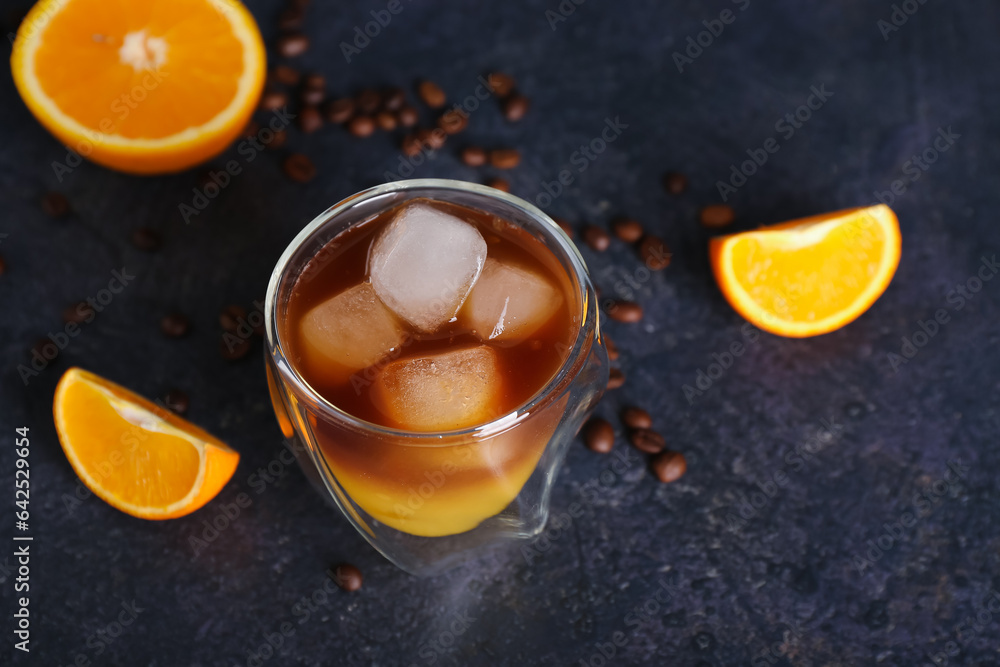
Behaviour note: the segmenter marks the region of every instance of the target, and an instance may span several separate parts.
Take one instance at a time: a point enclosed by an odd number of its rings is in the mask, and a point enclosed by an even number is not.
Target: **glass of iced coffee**
[[[373,546],[405,571],[429,575],[453,564],[474,549],[504,539],[530,538],[543,529],[548,513],[550,487],[567,446],[607,385],[608,356],[600,332],[595,292],[576,247],[547,215],[523,200],[488,187],[458,181],[426,179],[390,183],[361,192],[328,209],[303,229],[281,256],[270,279],[266,298],[267,370],[273,405],[283,432],[311,478]]]

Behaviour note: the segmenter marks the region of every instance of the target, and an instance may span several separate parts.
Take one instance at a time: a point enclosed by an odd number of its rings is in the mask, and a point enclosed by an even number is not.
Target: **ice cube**
[[[499,371],[497,353],[486,345],[452,349],[438,353],[394,360],[385,366],[372,384],[372,402],[396,427],[420,431],[440,431],[460,429],[488,422],[499,416],[495,411],[496,402],[502,394],[502,378]]]
[[[489,258],[462,311],[461,319],[466,326],[475,331],[481,340],[504,344],[513,344],[528,338],[544,324],[563,303],[563,295],[549,280],[531,269]]]
[[[378,298],[369,283],[362,283],[346,290],[311,309],[304,317],[298,330],[305,363],[314,373],[341,378],[376,363],[394,348],[402,343],[406,335],[402,324]]]
[[[486,243],[476,228],[461,219],[422,203],[414,203],[403,208],[380,234],[373,245],[369,259],[369,269],[372,284],[377,295],[396,314],[423,332],[433,332],[455,317],[480,274],[487,254]]]

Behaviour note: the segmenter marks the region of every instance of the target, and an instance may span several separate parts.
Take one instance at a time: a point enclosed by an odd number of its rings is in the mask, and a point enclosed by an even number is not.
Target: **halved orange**
[[[710,241],[710,258],[716,281],[729,303],[747,320],[761,329],[786,337],[807,337],[831,332],[853,321],[869,308],[888,286],[898,265],[901,249],[901,238],[897,217],[886,205],[840,211],[792,221],[747,232],[715,238]]]
[[[28,13],[18,30],[10,63],[18,92],[37,119],[68,148],[97,163],[130,173],[162,173],[182,170],[209,159],[225,149],[244,129],[258,102],[266,74],[265,49],[254,18],[238,0],[41,0]]]
[[[55,391],[53,410],[56,429],[65,454],[81,481],[96,495],[114,507],[132,516],[148,519],[167,519],[186,515],[198,509],[215,497],[233,475],[240,455],[207,432],[125,388],[80,368],[70,368],[62,377]]]

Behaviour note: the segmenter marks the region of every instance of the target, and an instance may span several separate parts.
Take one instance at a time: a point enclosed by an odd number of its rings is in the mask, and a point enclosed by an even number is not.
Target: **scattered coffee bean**
[[[358,590],[362,587],[363,579],[361,571],[353,565],[344,563],[339,565],[335,569],[335,573],[334,580],[337,585],[344,590],[349,592],[353,592]]]
[[[584,425],[583,432],[583,438],[586,446],[593,451],[600,453],[608,453],[612,451],[615,438],[613,426],[608,421],[598,417],[593,417]]]
[[[69,214],[71,209],[68,201],[66,197],[60,193],[56,192],[47,192],[42,198],[41,203],[41,207],[44,213],[50,217],[57,219],[62,218]]]
[[[271,89],[265,89],[261,97],[259,104],[259,109],[263,111],[274,111],[280,109],[288,104],[288,97],[287,93],[281,90]]]
[[[245,308],[236,304],[232,304],[223,309],[219,316],[219,322],[221,327],[226,331],[232,333],[236,331],[239,326],[240,320],[245,320],[247,316],[247,312]]]
[[[594,250],[600,252],[607,250],[610,245],[610,237],[604,229],[594,225],[588,225],[583,229],[582,236],[585,243]]]
[[[620,369],[614,368],[610,369],[610,370],[607,388],[611,390],[619,388],[624,385],[625,381],[624,373]]]
[[[468,115],[463,111],[453,109],[444,113],[438,120],[438,126],[445,132],[450,135],[456,134],[466,129],[468,125]]]
[[[423,80],[418,84],[417,91],[419,98],[429,107],[435,109],[443,107],[446,102],[446,96],[443,90],[434,82],[427,80]]]
[[[252,346],[251,341],[247,339],[243,339],[233,335],[225,335],[220,342],[220,352],[223,358],[229,361],[235,361],[244,358],[250,351]]]
[[[501,104],[502,113],[507,121],[512,122],[517,122],[523,119],[530,106],[529,99],[519,94],[514,94],[504,100]]]
[[[621,240],[632,244],[642,238],[643,232],[643,228],[639,222],[630,218],[618,218],[612,222],[612,232]]]
[[[5,273],[6,267],[4,259],[0,255],[0,275],[2,275]]]
[[[485,184],[488,186],[506,193],[511,193],[511,188],[510,184],[507,180],[500,178],[495,178],[490,180]]]
[[[610,300],[605,307],[609,317],[619,322],[632,323],[639,322],[643,316],[643,310],[641,305],[635,302],[622,300]]]
[[[321,73],[313,72],[305,76],[303,82],[303,86],[308,89],[314,89],[323,90],[325,87],[325,78]]]
[[[669,248],[663,240],[658,237],[651,235],[646,235],[641,241],[638,248],[639,254],[646,267],[652,270],[662,270],[669,266],[672,256]]]
[[[335,124],[339,124],[346,123],[354,115],[355,109],[355,101],[351,98],[342,98],[333,100],[326,104],[324,108],[325,115],[328,121]]]
[[[711,228],[718,228],[727,226],[734,221],[734,211],[730,206],[722,204],[705,206],[700,213],[700,221],[703,226]]]
[[[515,149],[494,149],[489,152],[489,160],[492,165],[499,169],[511,169],[517,166],[520,162],[521,157],[519,151]]]
[[[668,193],[675,195],[683,194],[687,190],[688,184],[688,179],[684,174],[676,172],[667,172],[663,178],[663,186]]]
[[[81,324],[92,320],[97,315],[91,305],[84,300],[64,309],[62,313],[62,320],[67,323]]]
[[[131,243],[138,249],[149,252],[155,251],[160,247],[161,241],[159,234],[150,228],[144,227],[134,229],[131,235]]]
[[[409,134],[402,139],[401,146],[401,150],[406,157],[413,157],[421,153],[424,147],[423,142],[414,134]]]
[[[178,389],[174,388],[169,390],[163,397],[162,401],[166,408],[179,415],[184,415],[188,410],[190,402],[186,393]]]
[[[460,154],[460,158],[465,165],[475,167],[481,166],[485,164],[487,160],[487,156],[486,152],[483,148],[475,146],[468,146],[463,148]]]
[[[376,126],[374,119],[370,116],[364,115],[357,115],[348,122],[347,127],[348,131],[353,135],[360,138],[368,137],[374,133]]]
[[[277,22],[278,28],[283,31],[294,31],[299,29],[303,26],[304,15],[302,11],[295,7],[290,7],[280,12]]]
[[[293,153],[286,158],[283,165],[285,174],[293,181],[301,183],[305,183],[312,180],[316,174],[316,168],[312,161],[305,155],[298,153]]]
[[[287,132],[284,130],[279,130],[274,132],[270,141],[264,144],[265,148],[273,150],[281,147],[285,145],[287,141]]]
[[[384,131],[393,131],[397,126],[397,121],[396,116],[392,112],[383,110],[378,112],[375,117],[375,121],[378,128]]]
[[[185,336],[190,331],[190,325],[189,321],[184,315],[174,312],[163,317],[160,322],[160,327],[163,334],[171,338],[179,338]]]
[[[382,99],[383,109],[390,111],[399,111],[404,105],[406,100],[404,90],[398,87],[392,87],[383,92]]]
[[[36,340],[29,352],[33,357],[36,355],[47,360],[55,360],[59,355],[61,350],[53,341],[47,338],[41,338]]]
[[[661,434],[653,430],[646,428],[640,428],[630,431],[629,436],[630,441],[636,449],[648,454],[655,454],[661,452],[665,446],[665,439]]]
[[[368,88],[359,92],[356,100],[358,109],[361,113],[370,115],[375,113],[381,108],[382,102],[382,96],[378,91]]]
[[[606,333],[603,337],[604,339],[610,361],[615,361],[619,359],[620,353],[616,345],[610,337]]]
[[[242,133],[246,137],[256,137],[260,130],[259,124],[255,121],[251,119],[247,124]]]
[[[325,98],[325,92],[321,89],[307,88],[303,88],[300,93],[300,102],[305,105],[316,106],[322,103]]]
[[[302,76],[299,71],[287,65],[278,65],[271,70],[271,78],[274,82],[289,86],[297,86]]]
[[[433,130],[421,129],[416,132],[417,138],[431,150],[437,150],[443,147],[445,143],[447,135],[438,127]]]
[[[488,83],[493,93],[500,98],[505,98],[513,93],[516,85],[513,77],[504,73],[497,73],[488,74]]]
[[[417,124],[419,117],[417,110],[411,106],[405,105],[396,112],[399,123],[403,127],[413,127]]]
[[[558,217],[553,217],[553,219],[556,223],[566,235],[570,238],[574,238],[574,231],[572,227],[569,222],[562,218]]]
[[[323,124],[323,119],[317,107],[313,105],[304,106],[299,112],[298,119],[298,125],[301,131],[307,134],[313,133],[321,128]]]
[[[621,419],[624,424],[631,429],[649,429],[652,425],[652,419],[650,414],[645,410],[638,407],[630,406],[623,409],[621,413]]]
[[[663,483],[670,483],[675,481],[684,475],[686,471],[686,460],[683,454],[679,452],[669,451],[663,451],[652,458],[651,463],[651,467],[658,480]]]
[[[279,55],[285,58],[292,58],[300,56],[308,50],[309,46],[309,39],[306,35],[299,33],[293,33],[280,36],[276,43],[276,50]]]

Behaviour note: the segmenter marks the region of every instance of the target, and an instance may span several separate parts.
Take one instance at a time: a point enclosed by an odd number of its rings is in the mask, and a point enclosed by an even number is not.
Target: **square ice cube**
[[[396,314],[423,332],[433,332],[455,317],[480,274],[487,254],[487,246],[480,233],[473,225],[424,203],[410,203],[402,208],[374,242],[369,257],[369,274],[376,294]]]
[[[395,360],[386,365],[378,375],[372,385],[372,399],[377,409],[390,419],[394,426],[416,431],[438,431],[455,430],[489,422],[499,415],[494,413],[496,402],[502,395],[502,383],[496,351],[486,346],[473,346],[448,350],[444,352]]]
[[[463,307],[461,319],[465,326],[473,330],[481,340],[505,344],[513,344],[528,338],[547,322],[562,304],[564,298],[560,290],[543,276],[528,268],[488,258],[481,275]]]

